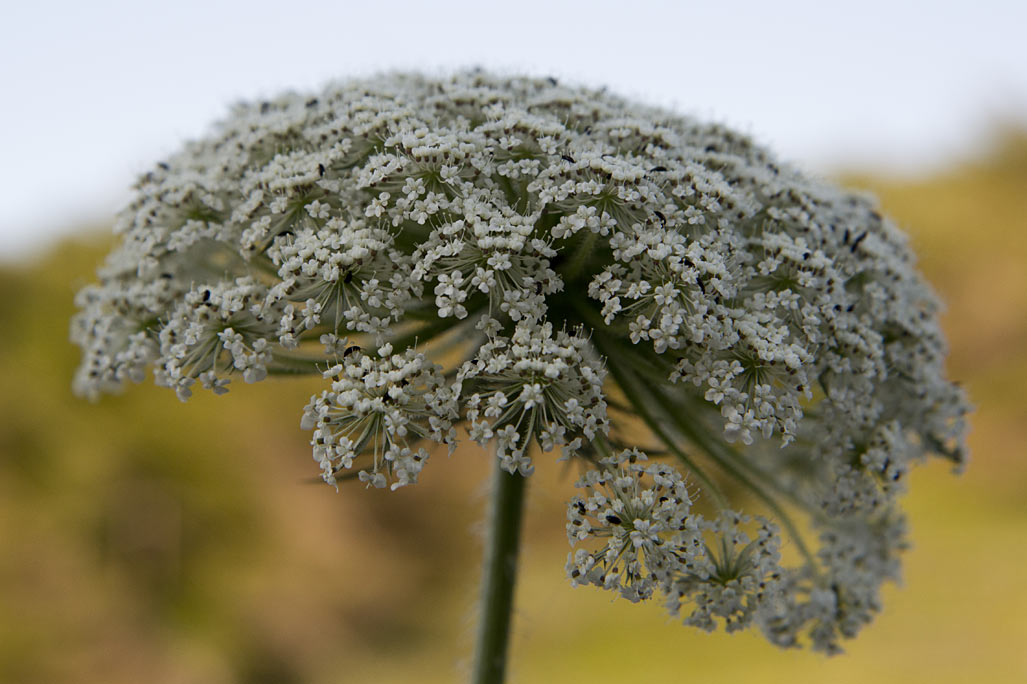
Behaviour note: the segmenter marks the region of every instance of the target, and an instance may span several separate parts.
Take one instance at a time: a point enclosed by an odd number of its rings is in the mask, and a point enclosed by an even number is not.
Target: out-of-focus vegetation
[[[0,271],[0,679],[12,683],[257,683],[394,681],[445,682],[461,679],[471,652],[479,556],[477,528],[489,458],[471,449],[433,457],[417,486],[384,493],[348,483],[340,491],[308,481],[318,473],[298,425],[301,408],[317,383],[284,380],[236,387],[225,398],[199,394],[183,406],[171,392],[146,384],[94,404],[72,398],[68,385],[79,355],[66,339],[74,292],[91,277],[108,244],[102,241],[65,244],[38,263]],[[636,607],[592,589],[571,589],[564,577],[564,508],[573,473],[543,463],[532,480],[513,648],[513,682],[888,682],[1027,682],[1027,461],[1021,457],[1027,426],[1027,137],[1011,137],[993,158],[918,182],[848,179],[878,194],[884,210],[908,230],[924,271],[948,303],[951,375],[965,384],[974,402],[971,467],[958,479],[937,463],[915,474],[909,504],[915,547],[906,557],[906,587],[888,589],[884,614],[840,658],[776,651],[754,635],[707,635],[670,623],[659,605]]]

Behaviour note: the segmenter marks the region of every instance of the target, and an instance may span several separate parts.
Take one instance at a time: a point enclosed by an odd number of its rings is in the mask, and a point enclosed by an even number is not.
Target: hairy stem
[[[495,459],[484,563],[479,632],[475,651],[472,682],[476,684],[498,684],[504,681],[508,649],[524,496],[526,487],[525,478],[519,474],[508,474]]]

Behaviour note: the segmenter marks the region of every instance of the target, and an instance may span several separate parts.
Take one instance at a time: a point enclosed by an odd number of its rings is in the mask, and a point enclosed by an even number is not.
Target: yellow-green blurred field
[[[65,244],[34,264],[0,269],[0,666],[0,683],[133,683],[450,682],[464,678],[471,652],[480,548],[478,532],[489,458],[471,448],[433,458],[417,486],[391,493],[346,486],[339,491],[307,482],[318,474],[298,418],[315,382],[273,381],[238,388],[224,397],[200,395],[182,405],[171,392],[144,384],[93,405],[72,397],[68,386],[79,356],[66,339],[74,292],[91,276],[107,245],[106,238]],[[885,210],[910,232],[923,269],[950,306],[944,320],[951,342],[950,374],[966,386],[977,409],[972,418],[971,468],[958,479],[939,463],[916,472],[908,502],[915,546],[906,556],[904,587],[887,587],[885,612],[839,658],[774,650],[755,635],[707,635],[669,621],[658,604],[638,607],[565,581],[564,504],[574,479],[557,464],[542,465],[532,480],[512,656],[512,682],[932,682],[1027,682],[1027,459],[1022,458],[1027,426],[1027,137],[1010,136],[991,158],[917,182],[848,179],[877,193]]]

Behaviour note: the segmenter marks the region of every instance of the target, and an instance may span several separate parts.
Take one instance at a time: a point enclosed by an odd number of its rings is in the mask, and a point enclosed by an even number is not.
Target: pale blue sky
[[[310,90],[332,79],[390,69],[438,70],[470,65],[560,77],[724,122],[751,133],[785,158],[816,171],[855,166],[919,173],[970,154],[981,145],[988,126],[1000,117],[1027,122],[1027,0],[926,1],[778,2],[535,2],[320,2],[181,0],[156,7],[141,2],[8,2],[0,14],[0,260],[11,260],[40,249],[55,236],[90,222],[102,225],[125,200],[134,177],[189,138],[198,136],[236,100],[261,97],[285,89]]]

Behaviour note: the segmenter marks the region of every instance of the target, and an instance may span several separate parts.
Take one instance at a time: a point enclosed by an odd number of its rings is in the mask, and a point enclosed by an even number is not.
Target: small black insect
[[[621,525],[623,521],[617,516],[613,514],[607,514],[605,517],[606,521],[612,524],[617,525]]]
[[[861,242],[867,237],[868,233],[866,231],[861,234],[855,239],[850,247],[851,252],[854,253],[858,247]]]
[[[306,108],[311,108],[317,106],[319,102],[319,100],[315,98],[308,100],[305,104]]]
[[[343,352],[343,358],[347,358],[350,354],[361,351],[361,347],[355,345],[346,348]]]
[[[565,154],[560,157],[565,161],[569,163],[575,163],[575,160],[570,156]]]
[[[550,84],[552,86],[557,86],[558,82],[556,78],[552,77],[548,77],[547,80]]]
[[[665,172],[667,171],[666,167],[661,166],[657,166],[651,169],[650,168],[650,172]]]
[[[660,221],[662,226],[666,228],[666,219],[665,215],[661,212],[655,209],[654,213],[656,216]]]
[[[323,164],[318,163],[318,168],[319,176],[323,178],[326,172],[326,170],[324,164]]]

